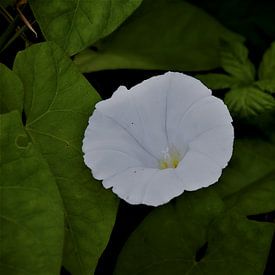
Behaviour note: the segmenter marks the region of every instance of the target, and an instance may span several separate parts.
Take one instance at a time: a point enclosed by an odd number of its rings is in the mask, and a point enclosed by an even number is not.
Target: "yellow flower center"
[[[163,157],[159,162],[159,168],[162,169],[172,168],[176,168],[181,160],[181,156],[179,152],[174,148],[167,148],[163,153],[164,156]]]

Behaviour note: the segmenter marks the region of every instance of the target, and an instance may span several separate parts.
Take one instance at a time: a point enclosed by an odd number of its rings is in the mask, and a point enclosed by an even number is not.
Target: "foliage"
[[[273,42],[270,47],[265,53],[259,68],[259,79],[255,84],[260,88],[267,91],[271,93],[275,93],[275,78],[274,80],[275,72],[275,42]]]
[[[4,65],[0,63],[0,74],[1,72],[0,81],[1,92],[0,97],[0,113],[6,113],[13,110],[17,110],[20,112],[24,111],[23,110],[23,95],[24,97],[23,85],[18,76],[9,69]]]
[[[1,224],[1,248],[0,253],[1,261],[0,270],[1,274],[58,274],[62,259],[62,255],[64,231],[64,224],[63,207],[59,192],[54,178],[46,161],[29,138],[23,128],[18,110],[0,116],[1,130],[1,171],[0,178],[1,186],[0,190],[1,194],[1,206],[0,210]]]
[[[60,274],[62,265],[73,275],[86,275],[94,273],[104,249],[110,252],[113,259],[118,257],[114,274],[212,274],[261,275],[264,271],[274,231],[274,220],[269,219],[264,222],[252,220],[251,215],[260,215],[275,211],[275,133],[274,129],[275,55],[275,42],[266,50],[259,65],[255,57],[263,55],[255,46],[270,43],[275,39],[263,39],[275,32],[271,25],[263,21],[263,15],[257,17],[257,9],[247,12],[248,1],[242,1],[241,9],[236,9],[225,27],[221,22],[222,18],[228,18],[226,11],[238,6],[239,1],[216,1],[221,11],[216,19],[194,4],[204,2],[200,4],[211,11],[211,1],[155,0],[96,0],[49,1],[31,0],[20,8],[26,19],[38,33],[41,43],[37,43],[22,22],[14,7],[16,0],[2,0],[0,4],[0,58],[4,57],[0,65],[0,193],[0,246],[0,273],[10,275],[32,274],[51,275]],[[114,79],[121,68],[132,69],[193,72],[221,98],[225,92],[224,100],[233,115],[237,138],[232,159],[217,184],[195,192],[187,192],[163,206],[154,209],[132,232],[119,255],[116,249],[106,247],[115,222],[118,200],[95,179],[83,161],[82,144],[83,134],[95,104],[102,98],[80,72],[91,72],[112,69],[111,77],[104,71],[102,82],[107,83]],[[254,33],[246,25],[251,21],[263,31],[262,36],[250,37]],[[258,3],[266,15],[272,14],[272,9],[267,10],[268,5]],[[243,44],[244,39],[236,31],[255,43],[247,43],[251,52]],[[244,9],[250,19],[243,24],[239,20],[243,15]],[[87,75],[96,83],[99,72]],[[129,71],[121,71],[127,79]],[[73,61],[68,57],[76,54]],[[13,69],[6,67],[13,63]]]
[[[188,3],[181,0],[161,0],[157,1],[153,0],[144,0],[140,7],[131,18],[131,20],[127,20],[122,26],[107,38],[99,41],[90,49],[85,50],[75,57],[75,62],[82,72],[87,72],[108,69],[126,68],[176,70],[193,71],[213,69],[219,65],[219,58],[218,53],[219,43],[219,39],[224,38],[232,39],[234,41],[241,41],[242,39],[239,35],[232,33],[221,25],[202,10]]]
[[[69,54],[72,55],[80,51],[99,39],[107,35],[117,28],[139,5],[142,0],[105,0],[101,1],[91,0],[72,0],[74,1],[61,0],[57,1],[53,0],[49,1],[31,0],[30,4],[36,18],[47,40],[54,41]]]
[[[274,93],[275,91],[274,79],[275,73],[275,42],[273,42],[271,46],[264,55],[258,71],[259,80],[255,80],[255,67],[248,58],[248,50],[242,43],[229,41],[231,42],[223,42],[221,53],[221,66],[227,74],[221,74],[213,73],[197,75],[197,78],[210,88],[215,89],[222,89],[229,88],[230,90],[225,96],[225,102],[233,114],[245,117],[254,116],[266,111],[274,109],[275,105],[275,99],[268,93]]]
[[[84,165],[80,148],[84,130],[87,124],[87,120],[92,110],[92,106],[99,100],[99,96],[77,70],[72,63],[56,45],[50,42],[37,44],[19,53],[15,60],[14,69],[24,85],[18,83],[19,79],[14,73],[4,69],[12,75],[16,81],[10,81],[10,88],[20,94],[22,86],[24,87],[24,111],[26,115],[26,122],[25,129],[32,142],[41,153],[44,159],[48,163],[63,201],[65,221],[65,237],[63,263],[73,273],[89,274],[89,271],[95,268],[98,259],[107,242],[113,225],[116,212],[116,202],[110,193],[101,188],[98,182],[91,178],[90,171]],[[12,247],[16,248],[15,243],[9,242]],[[101,206],[102,200],[107,203]],[[1,78],[7,79],[2,73]],[[63,237],[58,241],[63,243]],[[12,105],[9,111],[14,109]],[[2,165],[6,165],[4,159]],[[9,101],[9,97],[5,97]]]

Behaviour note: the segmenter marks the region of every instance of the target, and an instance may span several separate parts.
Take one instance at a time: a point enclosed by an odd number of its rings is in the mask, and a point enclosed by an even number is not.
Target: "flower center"
[[[177,167],[182,158],[181,159],[181,154],[173,147],[168,148],[167,146],[166,150],[163,151],[163,157],[159,162],[159,167],[160,169],[175,168]]]

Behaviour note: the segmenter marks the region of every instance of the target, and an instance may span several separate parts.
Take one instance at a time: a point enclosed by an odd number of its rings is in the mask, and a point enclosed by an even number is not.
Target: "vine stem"
[[[5,45],[9,40],[12,35],[16,29],[17,26],[20,21],[20,17],[18,16],[17,15],[13,21],[12,21],[0,37],[0,48],[1,52],[2,50],[5,46]]]

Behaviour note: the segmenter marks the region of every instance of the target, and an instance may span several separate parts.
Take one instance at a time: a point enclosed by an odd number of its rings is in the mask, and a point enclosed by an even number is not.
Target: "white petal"
[[[159,170],[153,177],[151,182],[148,186],[147,191],[144,196],[143,202],[142,203],[149,205],[156,206],[164,204],[171,200],[173,198],[178,196],[184,192],[185,188],[183,181],[178,177],[175,169],[162,169],[164,170]]]
[[[232,124],[227,124],[229,125],[218,127],[204,132],[189,144],[189,148],[193,151],[200,152],[212,159],[222,168],[226,166],[232,155],[233,148],[234,130]]]
[[[192,105],[182,117],[180,122],[177,126],[177,129],[175,133],[172,133],[176,144],[176,146],[182,144],[180,143],[188,144],[198,136],[207,131],[211,129],[225,125],[229,125],[232,121],[230,114],[226,106],[223,101],[213,96],[209,96],[203,98]]]
[[[196,103],[202,99],[211,96],[211,90],[210,90],[198,80],[194,78],[184,74],[180,73],[169,73],[171,79],[171,83],[167,99],[167,129],[169,141],[169,145],[174,145],[177,143],[174,133],[176,133],[182,119],[185,113]]]
[[[147,167],[157,167],[158,161],[151,155],[124,129],[119,125],[107,117],[106,117],[96,110],[89,121],[89,125],[86,130],[82,148],[84,153],[84,160],[87,166],[91,168],[93,173],[93,176],[98,179],[103,179],[125,170],[130,167],[142,166]]]
[[[132,204],[138,204],[142,203],[143,197],[146,190],[147,186],[151,179],[153,174],[158,173],[158,169],[137,167],[128,169],[127,170],[112,177],[108,178],[103,181],[103,187],[108,188],[113,187],[113,192],[117,194],[119,197]]]
[[[219,178],[221,174],[222,169],[214,162],[207,156],[201,153],[190,150],[186,154],[175,170],[178,176],[182,181],[185,187],[185,190],[190,191],[196,190],[203,187],[206,187],[216,182]]]
[[[108,187],[113,186],[113,192],[117,194],[119,197],[132,204],[143,204],[155,206],[161,205],[168,202],[173,198],[180,195],[184,191],[184,187],[182,182],[175,172],[175,169],[166,169],[162,170],[156,169],[146,169],[137,167],[129,169],[110,178],[103,181],[103,186]]]
[[[112,118],[128,131],[149,151],[157,158],[160,159],[162,151],[166,149],[167,145],[166,116],[167,108],[166,104],[167,94],[171,79],[170,74],[165,74],[165,75],[153,77],[132,88],[128,92],[123,89],[122,88],[115,92],[112,98],[108,100],[102,101],[96,105],[97,110],[98,110],[107,116]]]

